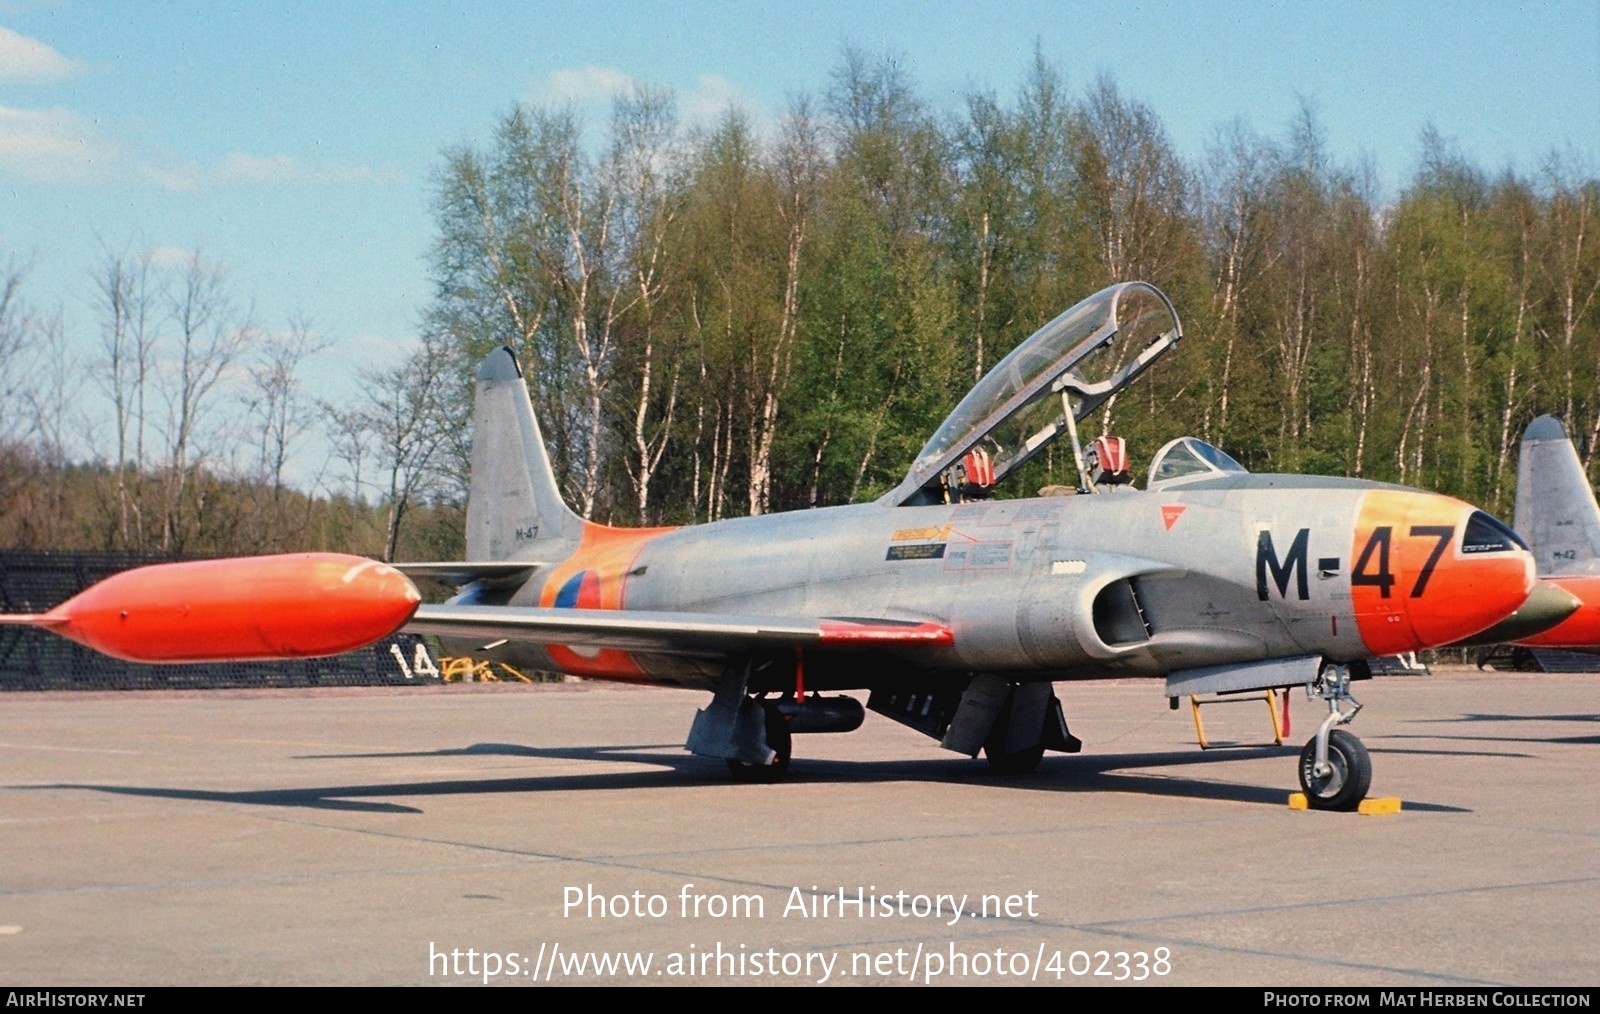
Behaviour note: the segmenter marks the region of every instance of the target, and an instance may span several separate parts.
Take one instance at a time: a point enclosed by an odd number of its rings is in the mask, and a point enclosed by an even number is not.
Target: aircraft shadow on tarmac
[[[1516,722],[1600,723],[1600,714],[1586,713],[1558,714],[1508,714],[1471,713],[1455,718],[1417,719],[1420,724],[1472,724]],[[1600,734],[1568,736],[1511,736],[1476,734],[1448,735],[1431,733],[1412,736],[1402,735],[1387,737],[1396,739],[1417,738],[1516,743],[1543,743],[1555,745],[1600,745]]]
[[[1513,721],[1546,722],[1600,722],[1600,714],[1594,713],[1550,714],[1515,714],[1470,713],[1454,718],[1432,718],[1411,720],[1420,724],[1504,722]]]
[[[1600,745],[1600,735],[1562,737],[1461,735],[1453,736],[1434,734],[1423,735],[1390,735],[1387,739],[1416,739],[1461,741],[1481,743],[1525,743],[1559,745]],[[1517,757],[1521,758],[1531,756],[1527,754],[1497,754],[1497,756]]]
[[[267,806],[377,813],[423,813],[420,808],[388,800],[403,797],[577,791],[644,790],[715,786],[734,792],[786,791],[780,788],[732,784],[722,764],[685,753],[676,745],[544,748],[513,744],[482,743],[459,749],[379,754],[319,755],[296,759],[336,759],[477,756],[517,757],[651,765],[651,769],[504,778],[460,778],[426,782],[358,784],[228,792],[178,788],[77,784],[34,785],[30,789],[74,789],[142,797]],[[1178,766],[1213,765],[1267,758],[1283,759],[1296,753],[1289,747],[1245,747],[1211,751],[1092,755],[1048,758],[1032,775],[998,777],[973,761],[945,759],[870,761],[807,759],[794,762],[787,784],[797,788],[809,784],[856,784],[908,781],[958,784],[976,787],[1062,793],[1110,792],[1283,807],[1288,791],[1282,785],[1233,783],[1162,774],[1139,774],[1140,769]],[[1407,810],[1461,813],[1470,809],[1407,800]],[[1401,750],[1396,753],[1432,752]]]

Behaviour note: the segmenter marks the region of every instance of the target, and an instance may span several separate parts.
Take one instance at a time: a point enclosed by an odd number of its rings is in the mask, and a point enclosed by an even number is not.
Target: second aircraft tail
[[[1583,465],[1560,420],[1545,414],[1529,424],[1521,440],[1515,511],[1513,527],[1534,552],[1540,577],[1600,573],[1600,509]]]

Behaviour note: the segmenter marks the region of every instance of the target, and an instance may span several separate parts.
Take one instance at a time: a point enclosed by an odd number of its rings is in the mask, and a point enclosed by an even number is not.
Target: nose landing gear
[[[1349,693],[1349,671],[1344,665],[1326,667],[1307,688],[1308,697],[1326,699],[1330,713],[1320,726],[1316,735],[1302,750],[1299,765],[1299,781],[1311,808],[1329,810],[1348,810],[1356,808],[1365,797],[1371,782],[1372,770],[1370,752],[1356,736],[1335,726],[1348,724],[1363,707]]]

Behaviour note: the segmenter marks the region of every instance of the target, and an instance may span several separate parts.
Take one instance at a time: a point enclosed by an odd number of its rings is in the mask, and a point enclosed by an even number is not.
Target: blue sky
[[[734,102],[762,121],[774,119],[797,92],[823,92],[845,46],[899,57],[926,100],[953,113],[974,88],[1012,97],[1038,45],[1075,93],[1106,71],[1125,93],[1151,105],[1185,157],[1198,158],[1217,129],[1237,116],[1259,132],[1279,137],[1303,101],[1316,112],[1337,161],[1370,159],[1389,194],[1415,169],[1420,131],[1430,123],[1481,168],[1536,174],[1552,149],[1569,152],[1600,172],[1600,1],[1530,4],[1478,2],[994,3],[414,3],[144,4],[0,0],[0,256],[29,264],[26,297],[36,308],[61,311],[85,355],[95,343],[90,272],[108,249],[198,250],[227,268],[233,290],[269,328],[300,312],[334,345],[314,362],[316,389],[329,397],[349,389],[339,381],[413,338],[429,293],[426,258],[432,233],[431,178],[446,147],[485,144],[496,120],[517,102],[576,103],[595,125],[605,121],[608,96],[632,79],[674,90],[682,119],[706,122]]]

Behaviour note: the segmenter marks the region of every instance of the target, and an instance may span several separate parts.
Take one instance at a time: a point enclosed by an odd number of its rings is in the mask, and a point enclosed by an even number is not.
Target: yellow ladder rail
[[[440,658],[441,679],[446,682],[503,682],[518,681],[529,684],[536,681],[504,662],[480,661],[468,656]]]
[[[1211,743],[1206,736],[1201,714],[1201,705],[1216,704],[1247,703],[1265,701],[1273,732],[1272,745],[1282,745],[1284,735],[1283,724],[1278,711],[1278,690],[1268,689],[1259,693],[1223,695],[1218,695],[1202,700],[1200,695],[1189,695],[1198,744],[1202,750],[1217,748],[1257,745],[1245,743]]]

